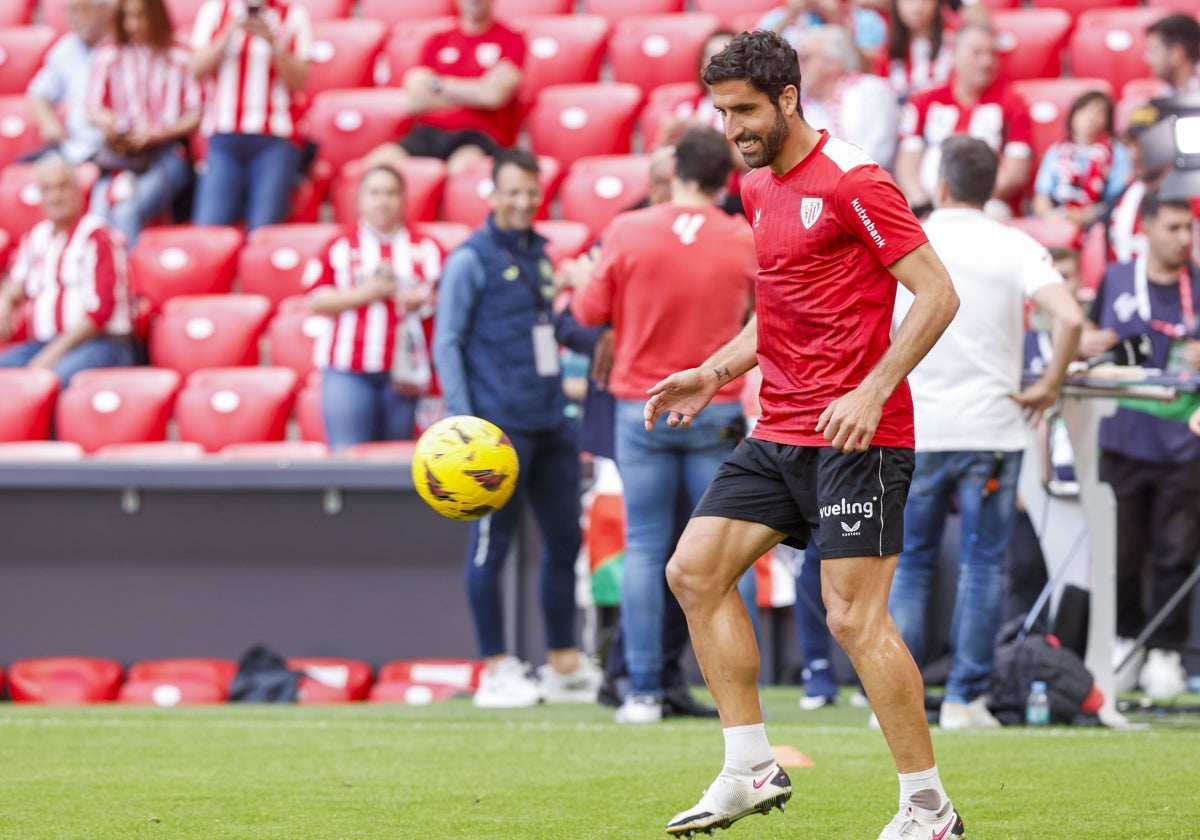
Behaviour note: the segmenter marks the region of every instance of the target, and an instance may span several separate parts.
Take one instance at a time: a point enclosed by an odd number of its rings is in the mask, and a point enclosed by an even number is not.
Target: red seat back
[[[21,660],[12,663],[9,669],[9,689],[12,699],[17,702],[57,704],[76,704],[112,701],[116,697],[122,677],[122,666],[114,660],[96,657],[62,656]]]
[[[560,204],[564,218],[585,223],[594,238],[598,238],[609,221],[617,214],[633,207],[645,198],[649,171],[649,155],[614,155],[583,158],[572,165],[559,191]]]
[[[58,36],[51,27],[43,25],[19,25],[15,26],[0,26],[0,95],[22,95],[41,66],[45,55]]]
[[[712,15],[700,13],[660,15],[637,15],[623,19],[616,24],[609,40],[608,52],[615,81],[637,84],[645,95],[660,85],[676,82],[695,81],[698,76],[700,51],[705,41],[720,25],[719,19]]]
[[[51,420],[59,390],[59,379],[53,371],[39,368],[0,368],[0,427],[0,441],[7,442],[45,440],[49,438]]]
[[[534,154],[551,156],[567,167],[580,158],[586,156],[628,154],[631,147],[631,135],[642,100],[641,88],[625,83],[600,83],[591,85],[556,85],[543,89],[526,122]]]
[[[171,369],[131,367],[85,370],[77,373],[60,396],[56,412],[56,428],[59,439],[77,442],[89,453],[108,444],[156,441],[165,441],[168,422],[181,381],[180,374]]]
[[[274,367],[205,368],[190,374],[177,400],[176,417],[180,440],[199,442],[209,452],[216,452],[230,444],[239,442],[283,440],[297,382],[296,372],[284,368]]]
[[[306,292],[305,277],[307,272],[318,270],[311,265],[311,261],[322,259],[330,244],[342,233],[342,227],[336,224],[316,223],[312,224],[288,224],[263,226],[251,232],[238,257],[238,284],[243,293],[263,295],[276,307],[285,299]]]
[[[130,278],[134,293],[149,300],[155,312],[170,298],[181,295],[224,294],[231,290],[237,267],[238,253],[243,241],[243,233],[234,227],[216,226],[173,226],[147,229],[141,233],[129,257]]]
[[[201,368],[257,365],[259,361],[258,343],[271,312],[270,300],[259,295],[240,295],[229,294],[180,296],[167,301],[160,316],[151,328],[149,351],[151,363],[178,371],[185,376]]]

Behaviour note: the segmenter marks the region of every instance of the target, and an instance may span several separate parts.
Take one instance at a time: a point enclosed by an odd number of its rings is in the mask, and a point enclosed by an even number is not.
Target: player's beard
[[[743,160],[749,168],[756,168],[768,165],[775,159],[787,137],[788,131],[787,123],[780,109],[776,106],[776,120],[766,135],[744,134],[739,139],[749,139],[758,141],[759,145],[757,152],[753,153],[742,152]]]

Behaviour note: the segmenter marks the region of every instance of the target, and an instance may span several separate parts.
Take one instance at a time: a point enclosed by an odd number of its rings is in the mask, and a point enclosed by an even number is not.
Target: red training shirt
[[[758,359],[764,381],[760,395],[763,414],[752,435],[763,440],[792,445],[829,446],[815,425],[827,406],[859,385],[887,350],[897,282],[887,267],[928,240],[891,177],[856,146],[823,134],[813,151],[781,178],[765,167],[752,171],[743,182],[742,198],[754,232],[759,264],[756,292]],[[912,403],[907,383],[901,383],[887,402],[872,445],[914,447]]]

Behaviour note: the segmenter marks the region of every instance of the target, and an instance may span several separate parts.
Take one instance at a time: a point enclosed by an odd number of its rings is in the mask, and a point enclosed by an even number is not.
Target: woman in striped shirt
[[[120,0],[116,8],[113,39],[99,48],[91,73],[88,92],[88,109],[92,122],[104,132],[106,143],[96,159],[104,171],[92,194],[91,209],[122,231],[132,246],[145,223],[169,208],[173,200],[191,183],[193,172],[186,139],[199,127],[202,105],[200,87],[190,72],[188,51],[174,42],[171,23],[163,0]]]
[[[419,235],[404,225],[405,192],[403,179],[395,170],[381,165],[366,171],[360,183],[358,198],[359,222],[329,247],[318,272],[311,272],[310,304],[313,311],[331,317],[330,327],[318,340],[313,352],[317,366],[323,369],[322,404],[328,442],[334,450],[369,441],[412,439],[418,396],[431,390],[431,375],[427,322],[432,317],[435,285],[441,271],[443,252],[433,240]]]

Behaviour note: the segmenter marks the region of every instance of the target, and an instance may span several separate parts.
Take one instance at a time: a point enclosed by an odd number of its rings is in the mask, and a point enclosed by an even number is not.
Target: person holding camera
[[[676,498],[682,485],[695,505],[722,463],[745,433],[739,385],[728,385],[717,394],[708,410],[685,431],[662,424],[646,432],[643,412],[646,390],[675,370],[696,365],[738,333],[751,310],[757,262],[752,231],[744,217],[731,217],[717,206],[732,167],[727,140],[714,128],[694,127],[684,132],[676,146],[670,201],[619,215],[605,232],[599,261],[586,256],[566,266],[565,282],[577,287],[570,308],[581,325],[613,325],[615,345],[609,388],[617,399],[615,428],[616,460],[623,481],[626,512],[626,558],[622,581],[621,620],[631,688],[615,715],[619,723],[651,723],[661,720],[663,708],[662,622],[665,588],[664,570],[674,542]]]
[[[287,215],[290,193],[301,167],[302,152],[296,127],[298,112],[296,95],[306,84],[313,36],[309,14],[301,3],[290,0],[207,0],[197,15],[192,32],[192,72],[205,83],[205,108],[200,130],[208,140],[206,168],[197,188],[193,221],[198,224],[231,224],[243,218],[248,232],[263,225],[282,222]]]

